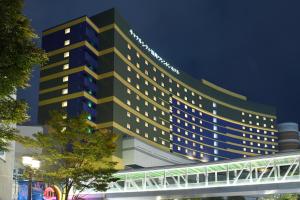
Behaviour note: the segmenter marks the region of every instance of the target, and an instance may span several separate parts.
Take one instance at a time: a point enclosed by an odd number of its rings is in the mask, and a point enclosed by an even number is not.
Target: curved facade
[[[275,153],[278,147],[275,109],[248,101],[246,97],[224,89],[205,80],[200,81],[193,78],[167,62],[145,43],[142,39],[119,15],[116,10],[112,9],[91,17],[84,16],[54,27],[43,32],[43,48],[48,52],[50,59],[47,65],[41,68],[41,76],[39,100],[39,121],[44,124],[48,117],[48,111],[54,109],[66,109],[69,116],[77,115],[83,111],[90,113],[88,119],[91,125],[101,128],[109,128],[119,134],[137,138],[158,148],[189,158],[205,162]]]
[[[281,152],[297,150],[300,148],[299,133],[299,128],[297,123],[287,122],[286,123],[282,123],[278,124],[278,135],[279,151]]]

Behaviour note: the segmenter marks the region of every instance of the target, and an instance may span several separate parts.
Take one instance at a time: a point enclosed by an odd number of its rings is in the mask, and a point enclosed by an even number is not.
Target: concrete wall
[[[136,165],[142,167],[149,167],[162,166],[178,164],[183,164],[194,163],[195,161],[187,159],[179,155],[176,155],[172,153],[161,150],[158,148],[141,141],[141,140],[133,138],[134,137],[128,137],[123,139],[122,150],[122,157],[125,165],[129,166],[132,165]]]

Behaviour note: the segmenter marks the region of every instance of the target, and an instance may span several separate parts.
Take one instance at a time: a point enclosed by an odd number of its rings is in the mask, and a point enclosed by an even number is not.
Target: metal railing
[[[225,187],[247,185],[252,185],[276,183],[289,182],[300,182],[300,153],[298,152],[294,154],[286,154],[245,159],[240,159],[222,162],[187,165],[183,166],[177,166],[158,168],[153,168],[130,171],[125,171],[115,174],[115,177],[119,179],[119,180],[111,184],[108,193],[123,192],[161,191],[162,190],[195,189],[199,188],[220,187]]]

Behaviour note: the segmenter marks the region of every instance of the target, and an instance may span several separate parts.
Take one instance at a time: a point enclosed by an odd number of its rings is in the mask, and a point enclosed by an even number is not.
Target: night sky
[[[83,15],[91,16],[113,7],[117,8],[120,13],[149,46],[153,49],[162,57],[173,65],[199,79],[203,78],[232,91],[247,96],[249,100],[260,103],[275,106],[277,110],[279,122],[291,121],[300,122],[300,89],[299,85],[300,65],[300,1],[254,0],[191,0],[187,1],[181,0],[74,0],[25,0],[25,15],[31,19],[33,28],[40,36],[42,30]],[[20,92],[20,97],[28,100],[32,108],[30,112],[34,124],[36,120],[38,93],[38,80],[39,72],[35,69],[31,83],[32,87]]]

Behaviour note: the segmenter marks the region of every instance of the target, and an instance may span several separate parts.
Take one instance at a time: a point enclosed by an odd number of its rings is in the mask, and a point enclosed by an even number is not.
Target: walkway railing
[[[190,189],[216,187],[226,187],[243,185],[264,184],[288,182],[300,182],[300,152],[288,155],[286,154],[244,159],[240,159],[222,162],[199,164],[180,166],[176,166],[160,168],[152,168],[133,171],[124,171],[116,174],[115,177],[119,178],[119,180],[111,184],[108,193],[123,192],[130,192],[153,191],[167,190]]]

